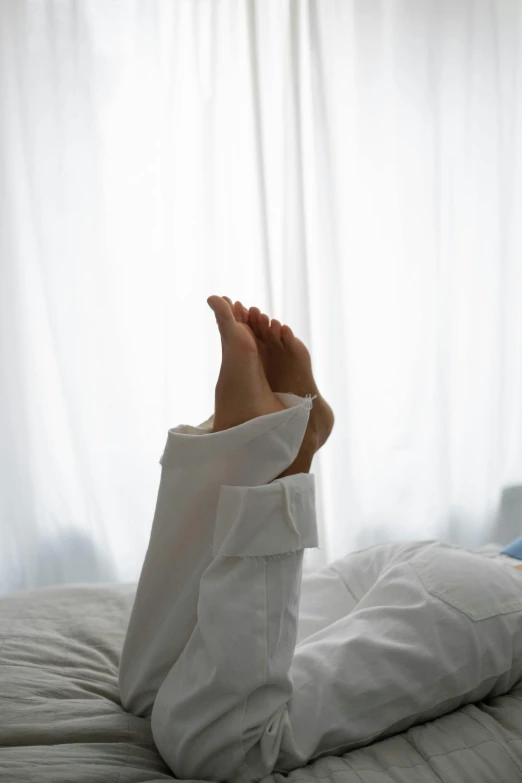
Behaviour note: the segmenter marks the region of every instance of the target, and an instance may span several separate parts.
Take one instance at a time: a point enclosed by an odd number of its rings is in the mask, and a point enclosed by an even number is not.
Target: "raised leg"
[[[333,425],[333,413],[316,388],[307,349],[288,329],[283,339],[277,320],[264,333],[255,318],[249,323],[248,311],[238,302],[234,305],[224,297],[212,296],[207,300],[216,317],[222,344],[222,363],[215,393],[215,415],[198,427],[180,426],[169,431],[151,536],[140,578],[120,661],[119,686],[123,706],[136,715],[150,716],[159,687],[187,644],[196,626],[200,579],[212,561],[217,510],[222,486],[257,486],[310,470],[313,453],[327,440]],[[314,405],[302,398],[313,393],[316,398]]]
[[[255,487],[271,482],[297,457],[307,426],[309,413],[306,401],[293,395],[280,394],[277,398],[284,402],[282,411],[260,417],[229,430],[212,434],[212,417],[197,428],[182,425],[170,431],[162,461],[162,473],[150,540],[141,573],[122,651],[119,673],[119,687],[122,704],[129,711],[140,716],[150,716],[158,689],[186,646],[196,627],[200,580],[212,561],[216,519],[222,490],[228,486]]]

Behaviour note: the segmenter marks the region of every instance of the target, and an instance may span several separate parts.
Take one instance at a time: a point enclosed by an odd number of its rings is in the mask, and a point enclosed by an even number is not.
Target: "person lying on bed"
[[[331,434],[335,416],[315,384],[309,352],[288,326],[226,297],[211,296],[207,301],[214,312],[222,341],[222,364],[215,392],[215,414],[198,426],[180,425],[170,430],[161,462],[162,470],[152,530],[121,655],[119,685],[123,707],[138,716],[150,717],[152,734],[160,754],[177,778],[240,782],[257,781],[274,772],[286,773],[324,755],[339,755],[480,700],[507,693],[522,676],[522,574],[518,560],[506,555],[489,557],[435,540],[390,542],[346,555],[313,573],[302,573],[304,549],[318,546],[312,459]]]

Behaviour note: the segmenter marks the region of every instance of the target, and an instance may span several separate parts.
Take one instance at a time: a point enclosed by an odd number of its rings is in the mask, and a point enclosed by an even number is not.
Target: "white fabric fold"
[[[251,556],[264,556],[297,551],[304,548],[318,546],[318,541],[315,514],[315,485],[314,476],[309,474],[299,474],[292,477],[292,482],[278,481],[258,488],[252,493],[251,488],[223,486],[218,503],[213,551],[214,555]]]

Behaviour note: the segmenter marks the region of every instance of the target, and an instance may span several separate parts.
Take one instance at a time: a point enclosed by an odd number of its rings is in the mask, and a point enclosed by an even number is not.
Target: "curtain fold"
[[[0,593],[63,582],[137,580],[148,543],[160,471],[159,461],[169,426],[202,422],[212,411],[221,344],[206,297],[223,293],[289,324],[310,348],[319,387],[336,412],[335,432],[314,461],[321,548],[307,552],[307,567],[315,567],[351,551],[390,539],[439,538],[466,546],[505,540],[498,508],[522,481],[522,8],[516,0],[224,0],[0,1]]]

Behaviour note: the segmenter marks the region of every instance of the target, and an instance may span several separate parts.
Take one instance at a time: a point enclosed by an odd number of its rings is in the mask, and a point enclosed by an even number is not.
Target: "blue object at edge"
[[[509,544],[502,550],[501,549],[501,554],[505,554],[511,556],[520,560],[522,560],[522,535],[517,539],[516,539]]]

